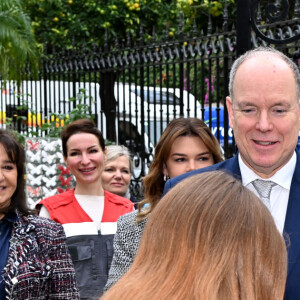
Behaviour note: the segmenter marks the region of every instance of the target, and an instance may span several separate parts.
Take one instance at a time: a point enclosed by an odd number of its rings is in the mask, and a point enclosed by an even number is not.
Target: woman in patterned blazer
[[[0,268],[1,272],[0,281],[0,300],[7,300],[12,299],[17,300],[68,299],[79,299],[79,295],[76,283],[74,268],[65,241],[65,235],[62,226],[52,221],[36,216],[27,208],[24,187],[24,151],[12,134],[4,130],[0,130]]]

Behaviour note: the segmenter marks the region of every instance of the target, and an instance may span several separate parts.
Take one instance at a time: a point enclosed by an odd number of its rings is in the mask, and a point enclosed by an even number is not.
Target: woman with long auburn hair
[[[124,275],[131,265],[135,257],[146,222],[148,217],[161,198],[164,186],[166,180],[190,171],[212,165],[223,160],[220,145],[207,126],[202,120],[195,118],[179,118],[171,121],[162,134],[158,143],[155,148],[155,154],[148,175],[143,179],[145,199],[140,202],[138,210],[120,217],[117,224],[117,231],[114,240],[114,254],[105,290],[111,287],[117,280]]]
[[[287,268],[287,255],[284,241],[276,226],[270,213],[261,201],[238,180],[221,171],[213,171],[199,174],[188,178],[177,185],[159,201],[149,217],[135,261],[127,273],[108,291],[104,295],[100,300],[130,300],[138,299],[149,300],[156,299],[165,300],[169,299],[178,300],[283,300]]]
[[[150,213],[162,196],[165,180],[171,178],[178,176],[193,169],[198,169],[223,161],[223,157],[219,143],[208,127],[202,120],[195,118],[180,118],[172,120],[168,126],[167,126],[155,148],[155,156],[150,167],[149,173],[144,179],[145,199],[139,203],[139,210],[138,219],[142,219]],[[198,164],[195,163],[194,168],[187,165],[187,169],[181,169],[180,165],[185,158],[184,156],[177,155],[178,148],[173,143],[178,141],[178,138],[185,138],[184,141],[187,148],[194,146],[189,142],[189,138],[196,138],[200,140],[203,147],[203,151],[199,153],[196,150],[196,154],[201,154],[195,159],[198,160]],[[146,203],[150,203],[148,209],[144,210],[141,209]]]

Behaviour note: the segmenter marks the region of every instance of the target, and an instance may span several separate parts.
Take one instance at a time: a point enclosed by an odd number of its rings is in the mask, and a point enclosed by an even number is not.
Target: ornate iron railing
[[[261,45],[270,45],[276,47],[291,57],[299,64],[299,51],[300,47],[299,36],[300,31],[299,10],[299,0],[295,1],[291,20],[281,20],[287,9],[287,1],[283,1],[281,6],[277,2],[261,9],[258,0],[253,1],[252,6],[245,0],[236,0],[244,5],[248,3],[248,7],[246,23],[249,28],[229,28],[227,7],[225,2],[222,28],[213,28],[210,18],[206,33],[197,31],[196,23],[190,33],[184,33],[180,25],[177,37],[172,38],[166,37],[162,40],[158,40],[153,33],[153,39],[147,43],[142,41],[132,42],[129,36],[125,43],[120,44],[118,40],[111,44],[106,41],[102,48],[96,47],[58,51],[45,47],[45,57],[42,62],[39,85],[28,74],[20,88],[28,108],[20,111],[16,108],[22,104],[22,99],[14,94],[13,84],[4,89],[1,96],[0,111],[1,126],[5,126],[5,117],[12,117],[17,130],[28,135],[42,135],[37,122],[49,118],[52,113],[60,114],[67,113],[79,104],[78,100],[71,102],[66,101],[71,97],[75,96],[79,88],[85,88],[87,96],[93,96],[93,101],[89,97],[82,100],[92,108],[99,128],[108,140],[128,146],[134,155],[135,174],[132,183],[132,192],[140,198],[140,180],[147,172],[153,156],[154,148],[163,130],[172,119],[181,116],[191,116],[201,118],[206,121],[215,135],[221,143],[226,157],[232,156],[235,152],[234,138],[229,127],[225,99],[228,94],[228,74],[233,60],[243,51]],[[16,116],[21,113],[28,118],[27,123],[16,119]],[[247,37],[247,43],[241,47],[241,38]],[[266,12],[266,21],[262,24],[262,11]],[[30,90],[31,98],[26,94]],[[246,18],[241,14],[238,18]]]
[[[289,44],[300,40],[300,8],[298,0],[295,1],[294,14],[294,19],[287,21],[289,12],[289,1],[287,0],[279,1],[269,4],[265,8],[265,15],[267,22],[271,23],[271,26],[260,26],[256,23],[262,21],[262,15],[260,7],[260,0],[253,0],[251,8],[251,25],[257,36],[266,42],[270,44],[278,45]]]

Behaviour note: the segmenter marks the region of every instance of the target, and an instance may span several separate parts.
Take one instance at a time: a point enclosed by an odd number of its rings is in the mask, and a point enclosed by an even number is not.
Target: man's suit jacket
[[[297,159],[295,171],[292,180],[284,228],[284,234],[290,238],[286,240],[288,254],[288,272],[285,295],[285,300],[300,300],[300,153],[296,150]],[[166,182],[163,194],[164,195],[180,181],[190,176],[204,172],[219,170],[223,170],[241,180],[241,174],[238,161],[238,154],[236,156],[232,158],[211,166],[186,173],[177,177],[171,179]]]

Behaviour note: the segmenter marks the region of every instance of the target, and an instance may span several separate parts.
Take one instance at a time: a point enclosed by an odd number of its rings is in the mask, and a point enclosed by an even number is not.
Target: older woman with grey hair
[[[129,189],[130,182],[133,170],[133,165],[130,152],[129,152],[128,148],[122,145],[111,145],[107,147],[107,151],[106,160],[104,165],[104,169],[102,173],[102,184],[104,189],[110,192],[129,199],[133,202],[137,202],[137,200],[134,196],[130,196]]]

